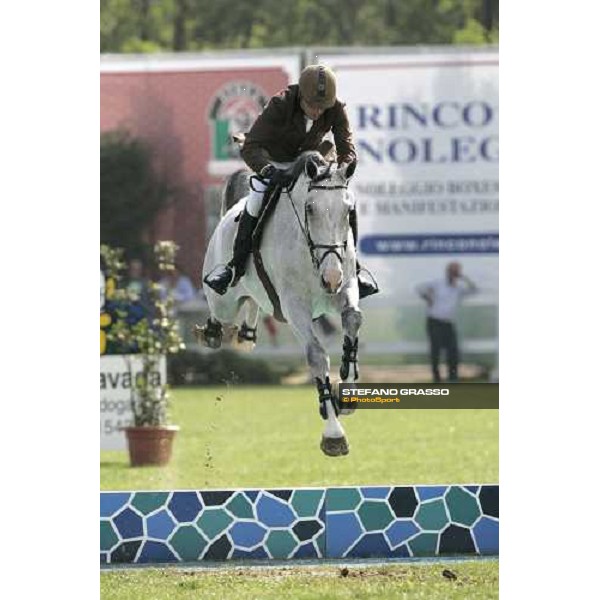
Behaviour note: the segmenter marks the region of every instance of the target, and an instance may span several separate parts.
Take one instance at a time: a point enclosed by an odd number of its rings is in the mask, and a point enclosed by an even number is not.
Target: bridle
[[[320,267],[327,255],[334,254],[342,264],[347,246],[347,239],[338,244],[315,244],[310,233],[308,218],[308,204],[304,202],[304,226],[297,211],[291,196],[290,191],[287,187],[286,192],[300,228],[306,240],[314,268],[318,271]],[[349,185],[317,185],[314,180],[309,183],[308,192],[314,189],[332,190],[341,189],[347,189]],[[316,253],[318,249],[326,249],[320,259]],[[315,181],[322,181],[322,178]]]

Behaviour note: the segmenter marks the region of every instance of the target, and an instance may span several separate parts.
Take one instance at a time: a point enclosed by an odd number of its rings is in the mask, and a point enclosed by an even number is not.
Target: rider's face
[[[325,109],[316,105],[312,105],[307,102],[303,99],[300,100],[301,107],[303,111],[308,118],[312,120],[317,120],[323,113]]]

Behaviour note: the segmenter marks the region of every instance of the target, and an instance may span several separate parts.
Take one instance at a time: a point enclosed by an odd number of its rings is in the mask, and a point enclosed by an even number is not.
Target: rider
[[[324,137],[330,130],[334,135],[338,164],[356,161],[356,152],[345,106],[336,96],[336,79],[332,69],[322,65],[309,65],[302,71],[298,84],[293,84],[272,98],[246,135],[241,155],[246,164],[266,182],[273,181],[284,186],[291,183],[286,170],[301,153],[308,150],[317,150]],[[226,265],[219,267],[204,278],[205,283],[220,295],[225,294],[229,286],[234,286],[245,272],[247,260],[252,250],[252,236],[262,204],[265,186],[256,181],[253,185],[258,189],[250,192],[240,220],[231,261]],[[356,262],[360,298],[376,293],[378,288],[360,274],[361,266]],[[357,241],[357,215],[354,207],[348,216],[356,248]]]

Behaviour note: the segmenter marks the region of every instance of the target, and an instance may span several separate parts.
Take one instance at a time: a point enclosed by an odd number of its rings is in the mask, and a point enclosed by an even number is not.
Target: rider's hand
[[[284,186],[286,186],[290,184],[292,180],[292,176],[288,172],[284,170],[278,169],[273,165],[269,164],[261,170],[260,174],[263,178],[267,179],[272,183],[278,184]]]
[[[268,179],[271,180],[274,174],[277,170],[275,166],[271,164],[267,164],[259,173],[262,178]]]

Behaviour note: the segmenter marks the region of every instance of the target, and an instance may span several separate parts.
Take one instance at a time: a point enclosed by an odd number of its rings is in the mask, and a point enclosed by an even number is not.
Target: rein
[[[296,185],[297,178],[287,186],[281,188],[287,195],[295,215],[308,247],[313,265],[317,271],[328,254],[334,254],[343,264],[343,258],[342,253],[346,251],[347,247],[347,240],[339,244],[315,244],[312,239],[308,222],[307,203],[304,204],[304,225],[303,225],[295,206],[290,193]],[[330,163],[326,170],[309,183],[308,192],[314,189],[329,190],[347,189],[349,184],[341,185],[320,185],[321,182],[329,178],[332,164]],[[256,179],[264,183],[268,182],[258,175],[254,175],[250,177],[250,187],[254,190],[251,180]],[[319,259],[315,252],[318,248],[327,250]]]
[[[339,244],[315,244],[312,239],[309,227],[307,205],[305,201],[304,208],[304,227],[290,194],[290,190],[286,188],[286,192],[300,228],[304,236],[308,246],[312,262],[314,267],[317,271],[328,254],[334,254],[343,264],[343,259],[342,252],[345,252],[347,248],[347,240]],[[315,189],[333,190],[340,189],[347,189],[348,185],[338,185],[334,186],[318,185],[313,185],[312,181],[308,186],[308,191]],[[324,249],[326,250],[319,260],[315,252],[318,249]]]

